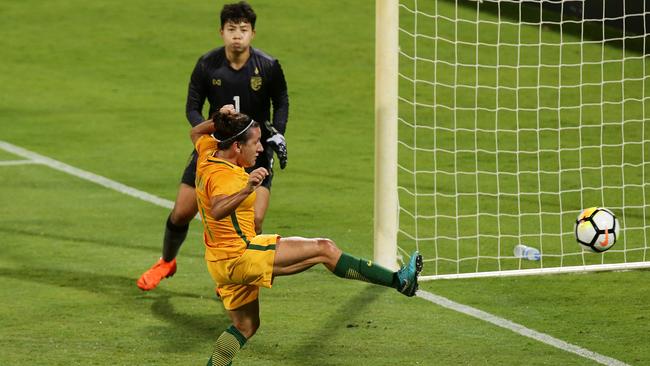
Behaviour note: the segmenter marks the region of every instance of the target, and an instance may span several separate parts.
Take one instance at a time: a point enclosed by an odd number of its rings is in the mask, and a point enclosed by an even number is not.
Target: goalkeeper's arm
[[[289,101],[286,81],[281,67],[277,59],[273,65],[272,74],[272,81],[270,87],[270,92],[273,109],[273,122],[266,121],[265,125],[271,136],[266,141],[269,146],[274,150],[280,162],[281,169],[285,169],[288,159],[286,141],[284,136],[288,120]]]
[[[266,141],[269,146],[274,150],[278,157],[280,164],[281,169],[285,169],[288,160],[287,151],[286,141],[283,134],[281,134],[268,120],[265,123],[266,128],[270,131],[271,135]]]
[[[204,121],[203,115],[201,113],[207,94],[204,81],[206,79],[205,72],[201,59],[199,59],[192,73],[189,84],[186,105],[186,116],[189,123],[194,127]]]

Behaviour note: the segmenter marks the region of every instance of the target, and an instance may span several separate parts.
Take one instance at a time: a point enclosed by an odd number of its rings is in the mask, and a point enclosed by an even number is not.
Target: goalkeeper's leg
[[[195,187],[189,185],[185,183],[180,183],[176,201],[168,219],[165,231],[163,243],[162,258],[168,262],[175,259],[187,235],[190,223],[198,212],[198,205],[196,199]]]
[[[356,257],[341,251],[332,240],[323,238],[311,239],[296,237],[280,238],[277,244],[273,272],[275,276],[291,275],[305,270],[316,264],[321,263],[332,272],[339,277],[364,281],[396,289],[407,296],[413,296],[418,289],[417,278],[422,268],[422,259],[418,252],[414,252],[410,260],[398,271],[394,272],[369,260]]]
[[[187,235],[189,228],[189,224],[198,212],[195,189],[191,186],[185,183],[181,183],[179,188],[175,205],[166,222],[163,240],[162,255],[160,259],[137,280],[137,286],[144,291],[152,290],[160,283],[162,279],[173,276],[176,271],[176,257]]]

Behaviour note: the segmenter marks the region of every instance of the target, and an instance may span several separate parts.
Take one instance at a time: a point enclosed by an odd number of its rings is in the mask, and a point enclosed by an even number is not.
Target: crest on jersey
[[[217,79],[213,78],[212,81],[212,85],[221,86],[221,79]]]
[[[262,77],[260,76],[252,76],[250,80],[250,85],[252,90],[256,91],[260,90],[260,89],[262,85]]]

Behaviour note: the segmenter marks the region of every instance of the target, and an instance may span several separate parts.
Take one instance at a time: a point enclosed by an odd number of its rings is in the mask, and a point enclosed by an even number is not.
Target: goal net
[[[397,208],[396,248],[386,247],[400,258],[418,249],[425,259],[423,279],[475,277],[646,267],[650,265],[650,124],[650,69],[643,32],[637,35],[624,28],[631,16],[646,18],[645,8],[638,14],[625,14],[609,19],[604,7],[598,20],[584,15],[589,2],[533,1],[493,0],[474,1],[464,0],[400,0],[398,7],[398,27],[396,119],[396,176]],[[584,251],[577,243],[573,232],[576,218],[582,209],[594,206],[607,207],[617,215],[622,228],[616,244],[608,252],[597,254]],[[513,250],[518,243],[539,249],[542,256],[538,262],[514,257]],[[622,29],[610,26],[606,20],[621,21]],[[376,255],[384,250],[376,239]]]

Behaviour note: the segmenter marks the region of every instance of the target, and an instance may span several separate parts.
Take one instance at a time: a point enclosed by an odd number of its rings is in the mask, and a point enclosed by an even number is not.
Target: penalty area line
[[[573,353],[577,355],[594,361],[604,365],[613,366],[630,366],[630,365],[612,358],[569,343],[540,332],[530,329],[524,326],[494,315],[472,307],[458,303],[444,297],[420,290],[415,295],[421,298],[448,309],[459,312],[508,330],[567,352]]]

